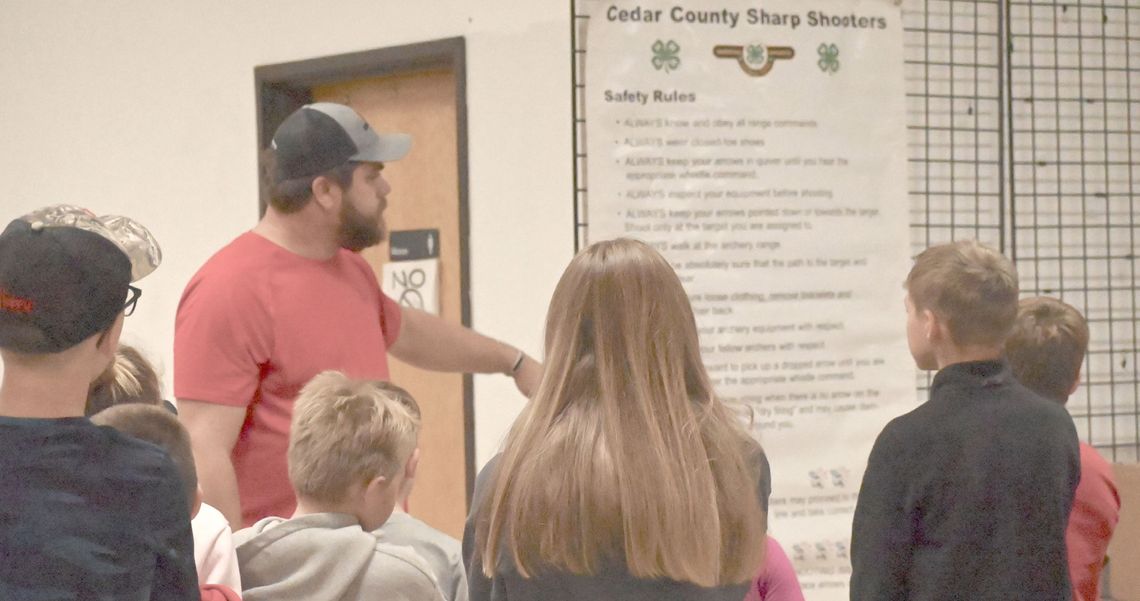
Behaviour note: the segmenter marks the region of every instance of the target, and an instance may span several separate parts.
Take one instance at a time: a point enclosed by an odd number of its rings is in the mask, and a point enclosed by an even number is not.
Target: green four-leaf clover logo
[[[681,62],[679,56],[680,47],[675,41],[671,40],[664,42],[658,39],[652,46],[653,57],[652,62],[655,69],[667,72],[677,69]]]
[[[820,56],[818,63],[819,68],[825,73],[834,74],[840,69],[839,54],[839,48],[834,44],[821,44],[818,48],[818,53]]]

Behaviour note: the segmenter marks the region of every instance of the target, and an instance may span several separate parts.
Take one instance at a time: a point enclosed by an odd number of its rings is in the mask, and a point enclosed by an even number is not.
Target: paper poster
[[[388,262],[383,265],[383,279],[381,287],[385,294],[402,306],[422,310],[435,315],[439,315],[439,290],[440,282],[438,258]]]
[[[810,601],[846,599],[850,572],[849,545],[852,513],[871,444],[887,420],[915,406],[914,367],[906,348],[903,282],[910,264],[902,28],[899,6],[887,0],[770,0],[757,2],[585,2],[590,15],[585,33],[585,100],[589,241],[625,236],[649,241],[670,260],[684,283],[697,315],[703,355],[719,394],[740,409],[770,457],[773,479],[769,529],[791,557]]]

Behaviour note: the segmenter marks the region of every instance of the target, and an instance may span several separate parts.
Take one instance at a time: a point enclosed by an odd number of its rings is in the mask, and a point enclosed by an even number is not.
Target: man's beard
[[[343,202],[340,213],[340,222],[338,237],[340,247],[355,252],[377,245],[385,239],[385,232],[378,215],[370,219],[358,210],[349,202]]]

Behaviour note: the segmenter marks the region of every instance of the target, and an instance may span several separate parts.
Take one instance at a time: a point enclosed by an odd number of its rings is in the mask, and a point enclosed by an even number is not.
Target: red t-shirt
[[[1100,599],[1098,587],[1109,541],[1118,522],[1121,503],[1115,484],[1110,464],[1103,459],[1091,445],[1080,442],[1080,461],[1081,475],[1074,499],[1066,534],[1070,574],[1075,601],[1096,601]]]
[[[356,253],[343,250],[331,259],[322,261],[301,257],[252,232],[246,232],[210,258],[188,283],[178,307],[175,330],[174,391],[177,398],[246,408],[246,417],[232,455],[242,507],[242,521],[247,526],[268,515],[290,517],[295,508],[294,494],[288,478],[286,456],[293,403],[301,387],[322,370],[339,370],[354,378],[388,378],[387,350],[398,337],[401,315],[398,305],[382,293],[371,267]]]

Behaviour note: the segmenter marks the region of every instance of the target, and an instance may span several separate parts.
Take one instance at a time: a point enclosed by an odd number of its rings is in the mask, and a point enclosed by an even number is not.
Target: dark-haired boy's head
[[[108,426],[124,434],[155,445],[166,451],[175,463],[181,478],[186,495],[187,505],[191,516],[195,515],[200,504],[200,495],[198,491],[198,480],[188,432],[178,419],[170,412],[158,406],[134,403],[113,406],[93,416],[90,420],[97,425]]]
[[[1048,297],[1037,297],[1022,300],[1019,305],[1016,322],[1005,346],[1007,359],[1014,375],[1022,384],[1046,398],[1065,404],[1079,382],[1081,366],[1088,348],[1089,330],[1085,319],[1077,309],[1057,299]]]

